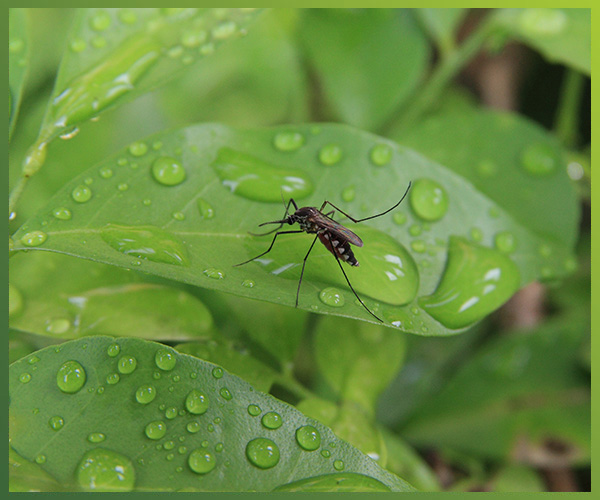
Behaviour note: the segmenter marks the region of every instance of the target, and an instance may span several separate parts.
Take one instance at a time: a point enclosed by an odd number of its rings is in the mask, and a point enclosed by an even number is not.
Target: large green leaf
[[[37,463],[63,486],[72,489],[161,491],[267,491],[309,478],[313,480],[342,471],[376,489],[403,491],[411,490],[410,486],[334,435],[327,427],[306,417],[293,407],[255,390],[247,383],[212,364],[156,343],[130,338],[97,337],[67,342],[57,347],[49,347],[11,365],[9,382],[11,402],[9,413],[11,445],[21,456]]]
[[[392,133],[393,137],[402,144],[411,147],[450,168],[467,179],[479,190],[500,205],[515,219],[535,233],[549,237],[572,248],[578,235],[579,204],[576,192],[567,174],[567,163],[565,154],[554,137],[537,125],[515,114],[493,111],[466,112],[458,108],[438,113],[415,125],[402,134]]]
[[[317,80],[324,95],[325,103],[332,108],[333,116],[344,122],[374,131],[409,97],[419,83],[425,71],[429,53],[426,40],[408,9],[306,9],[299,33],[310,63],[314,66]],[[324,110],[318,109],[322,115]],[[325,117],[329,115],[325,109]]]
[[[19,8],[11,8],[9,11],[9,105],[9,141],[15,126],[20,104],[24,85],[29,64],[29,37],[27,31],[27,22],[25,9]]]
[[[202,302],[183,290],[163,284],[153,283],[138,273],[133,273],[111,266],[89,262],[63,255],[38,252],[32,255],[19,255],[9,262],[11,288],[21,295],[23,305],[10,315],[10,325],[14,328],[59,339],[69,339],[98,334],[168,340],[185,340],[211,337],[212,318],[210,312]]]
[[[591,8],[529,8],[527,9],[502,9],[496,12],[495,19],[512,36],[538,50],[551,62],[566,64],[589,75],[591,74]]]
[[[459,330],[491,313],[521,285],[542,276],[562,276],[571,269],[568,247],[535,234],[459,176],[428,159],[382,138],[341,125],[307,125],[243,131],[212,124],[195,126],[150,137],[82,174],[59,191],[50,203],[15,234],[13,252],[28,249],[51,250],[150,273],[183,282],[286,305],[294,305],[301,263],[313,239],[305,234],[281,235],[271,253],[259,260],[240,267],[232,267],[265,251],[273,238],[248,235],[259,223],[282,218],[281,196],[294,197],[300,205],[319,206],[328,199],[356,217],[364,217],[384,211],[398,202],[412,179],[413,186],[406,201],[391,214],[353,228],[366,243],[355,251],[361,267],[346,267],[349,278],[367,305],[389,324],[417,334],[440,335]],[[308,262],[299,299],[299,308],[377,322],[353,297],[334,257],[321,244],[315,246]],[[51,214],[66,209],[71,215],[69,221]],[[449,292],[455,295],[449,303],[444,297]]]
[[[589,379],[579,366],[579,348],[586,339],[585,328],[569,321],[554,321],[538,328],[535,332],[507,335],[492,341],[466,363],[439,394],[423,404],[401,429],[401,435],[418,446],[448,447],[485,458],[502,459],[511,455],[515,460],[540,466],[588,463],[590,455],[590,396]]]

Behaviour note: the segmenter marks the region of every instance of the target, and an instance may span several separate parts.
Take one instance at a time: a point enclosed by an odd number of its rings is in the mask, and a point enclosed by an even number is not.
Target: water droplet
[[[175,442],[171,440],[170,440],[164,443],[164,449],[167,450],[172,450],[175,446]]]
[[[155,362],[158,368],[165,371],[170,371],[175,367],[177,360],[175,356],[175,353],[165,349],[159,349],[155,355]]]
[[[182,35],[180,41],[183,46],[187,48],[195,48],[202,44],[206,42],[208,36],[207,32],[203,30],[197,31],[185,31]]]
[[[405,213],[401,212],[396,212],[392,217],[393,222],[398,225],[400,226],[404,225],[407,221],[407,217]]]
[[[146,154],[148,150],[148,145],[143,142],[134,142],[129,146],[128,150],[130,154],[136,157],[140,157]]]
[[[521,164],[524,170],[528,173],[535,176],[545,176],[550,174],[556,170],[559,161],[554,150],[549,144],[541,143],[537,143],[526,147],[521,156]]]
[[[225,274],[222,270],[214,268],[208,268],[203,271],[203,275],[204,274],[210,278],[219,280],[225,278]]]
[[[183,182],[186,178],[186,172],[181,163],[173,157],[161,156],[154,161],[152,165],[152,174],[155,180],[161,184],[167,186],[174,186]]]
[[[319,299],[325,304],[334,307],[340,307],[344,306],[345,302],[343,292],[333,287],[329,287],[322,290],[319,294]]]
[[[178,449],[178,453],[181,454],[185,454],[187,451],[187,447],[185,446],[180,446]]]
[[[167,429],[167,425],[162,421],[159,420],[148,423],[145,428],[145,434],[149,439],[153,440],[157,440],[161,439],[165,436]]]
[[[319,431],[314,427],[310,425],[306,425],[301,427],[296,430],[296,440],[303,449],[307,451],[313,451],[319,448],[321,443],[321,437]]]
[[[496,250],[480,246],[458,237],[451,237],[449,243],[448,258],[442,279],[436,290],[432,295],[419,299],[419,304],[432,316],[446,327],[456,329],[468,326],[483,318],[505,302],[519,287],[520,281],[519,270],[510,258]]]
[[[438,183],[430,179],[418,179],[413,185],[410,194],[410,203],[413,210],[417,216],[426,221],[436,221],[442,218],[447,211],[449,202],[445,189]]]
[[[373,164],[377,166],[382,166],[387,164],[392,160],[393,151],[391,147],[386,144],[378,144],[371,149],[370,154],[370,158]]]
[[[29,232],[22,236],[20,240],[23,245],[29,247],[36,247],[44,243],[47,238],[47,234],[42,231],[37,230]]]
[[[57,373],[57,384],[60,390],[66,393],[76,393],[82,388],[86,380],[86,373],[81,364],[73,360],[69,360],[61,365]]]
[[[53,210],[53,215],[56,219],[63,220],[69,220],[72,218],[72,214],[70,210],[64,207],[58,207]]]
[[[112,373],[107,376],[106,381],[109,385],[113,385],[119,382],[120,381],[120,377],[118,373]]]
[[[190,422],[189,422],[186,427],[187,431],[191,433],[197,433],[200,429],[200,425],[198,422],[194,421]]]
[[[120,350],[120,346],[117,344],[112,344],[107,348],[107,352],[108,356],[112,357],[116,357],[119,354]]]
[[[145,384],[138,387],[135,394],[136,399],[138,403],[146,405],[152,402],[155,398],[157,394],[155,387],[149,384]]]
[[[134,24],[137,20],[137,16],[134,11],[133,11],[129,9],[120,9],[118,14],[120,21],[124,23],[125,24],[130,24],[128,25]]]
[[[118,369],[120,373],[125,374],[130,374],[136,369],[137,365],[137,361],[135,357],[131,356],[124,356],[119,359],[118,364]]]
[[[111,22],[111,18],[107,11],[99,11],[93,15],[90,19],[89,23],[91,28],[95,31],[104,31],[110,26]]]
[[[46,462],[46,456],[42,454],[36,456],[35,461],[38,464],[42,464]]]
[[[411,249],[417,253],[424,253],[426,250],[426,244],[421,240],[413,240],[411,243]]]
[[[325,458],[329,458],[331,455],[330,451],[326,449],[324,449],[321,451],[321,455]]]
[[[224,448],[224,444],[220,442],[215,445],[215,451],[218,452],[222,452]]]
[[[345,466],[344,462],[341,460],[336,460],[333,462],[333,466],[335,470],[340,471],[344,470]]]
[[[135,470],[130,460],[126,457],[114,451],[101,448],[96,448],[86,453],[77,468],[77,480],[80,488],[99,491],[133,491],[135,483]]]
[[[106,437],[103,433],[95,432],[94,433],[90,433],[87,438],[88,441],[92,443],[98,443],[103,442],[106,438]]]
[[[337,163],[341,160],[342,156],[342,150],[340,146],[336,144],[331,144],[325,146],[320,149],[318,156],[320,162],[324,165],[329,166],[333,165]]]
[[[246,455],[249,461],[255,466],[262,469],[268,469],[274,467],[279,462],[280,456],[280,452],[278,446],[272,440],[265,438],[256,438],[249,442],[246,447]]]
[[[216,159],[212,164],[223,184],[236,194],[252,200],[268,202],[281,202],[281,195],[298,199],[304,198],[313,192],[313,183],[304,171],[297,169],[284,169],[268,163],[258,158],[227,148],[220,148]]]
[[[189,259],[185,248],[180,240],[170,233],[154,226],[127,226],[112,224],[108,224],[101,229],[100,234],[104,241],[116,250],[127,255],[156,262],[189,266]]]
[[[214,378],[218,379],[222,378],[224,373],[222,369],[218,367],[217,367],[212,370],[212,374]]]
[[[200,198],[197,199],[197,204],[200,215],[202,219],[212,219],[214,216],[214,210],[212,206],[207,202],[204,200]]]
[[[287,131],[289,132],[280,132],[275,135],[274,140],[274,144],[275,148],[281,151],[295,151],[304,145],[305,141],[304,137],[301,133],[297,132]]]
[[[355,198],[356,191],[354,186],[348,186],[343,190],[341,195],[343,200],[346,202],[352,202]]]
[[[420,235],[422,232],[422,226],[421,226],[417,224],[414,224],[409,227],[409,233],[410,235],[415,237]]]
[[[129,189],[129,185],[126,183],[120,183],[119,185],[118,183],[117,189],[120,191],[125,191]]]
[[[48,422],[49,425],[54,431],[58,431],[63,428],[64,424],[64,422],[63,418],[57,415],[52,417],[51,417]]]
[[[20,382],[24,384],[28,383],[31,379],[31,375],[30,374],[25,372],[26,373],[22,373],[19,377]]]
[[[186,398],[185,402],[185,406],[190,413],[198,415],[206,412],[209,406],[209,402],[207,396],[202,392],[195,389],[190,391]]]
[[[168,419],[173,419],[177,417],[178,411],[177,413],[177,408],[173,407],[170,407],[166,409],[165,413],[165,417]]]
[[[56,335],[60,335],[66,333],[71,327],[71,321],[66,318],[56,318],[48,321],[46,325],[46,332]]]
[[[251,288],[255,286],[255,282],[254,281],[250,279],[247,279],[242,282],[242,286],[246,287],[247,288]]]
[[[72,192],[72,197],[76,202],[80,203],[84,203],[90,200],[92,196],[92,192],[90,188],[84,185],[78,185]]]
[[[188,465],[192,471],[198,474],[205,474],[211,471],[215,468],[216,464],[216,460],[213,454],[207,450],[198,448],[191,452],[188,458]]]
[[[219,392],[221,396],[222,397],[226,400],[228,400],[228,401],[232,399],[232,395],[230,391],[225,387],[222,387]]]
[[[271,430],[277,429],[281,427],[283,423],[283,419],[278,413],[274,412],[269,412],[262,416],[261,422],[264,427],[268,429],[273,429]]]
[[[494,239],[496,248],[502,252],[506,253],[510,253],[514,251],[517,243],[515,237],[511,232],[507,231],[503,231],[496,234]]]
[[[216,26],[212,31],[212,37],[217,40],[223,40],[228,38],[234,34],[237,30],[237,26],[235,22],[231,21],[224,21]]]
[[[258,405],[252,404],[250,404],[247,408],[248,413],[252,416],[257,416],[261,413],[261,409]]]
[[[565,30],[568,23],[568,19],[564,12],[559,9],[545,8],[529,8],[519,12],[519,23],[522,30],[526,32],[530,36],[556,36]]]

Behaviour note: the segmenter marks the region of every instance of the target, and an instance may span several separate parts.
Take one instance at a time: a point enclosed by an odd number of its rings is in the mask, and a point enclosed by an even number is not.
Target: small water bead
[[[103,386],[99,386],[97,390],[97,394],[103,394],[105,389],[104,388]]]
[[[64,424],[64,419],[58,415],[51,417],[48,422],[48,424],[54,431],[58,431],[63,428]]]
[[[561,33],[566,29],[568,22],[568,18],[565,13],[559,9],[547,8],[529,8],[521,11],[518,18],[519,24],[522,30],[535,37],[544,36],[555,36]]]
[[[280,456],[280,452],[278,446],[272,440],[265,438],[256,438],[249,442],[246,447],[246,456],[251,464],[261,469],[268,469],[274,467],[279,462]]]
[[[341,460],[335,460],[333,463],[334,470],[341,471],[345,469],[345,465],[343,461]]]
[[[498,250],[505,253],[510,253],[514,251],[516,247],[516,238],[511,232],[507,231],[503,231],[496,234],[494,238],[495,245]]]
[[[322,449],[324,450],[321,450],[321,455],[325,458],[329,458],[331,455],[330,451],[326,449]]]
[[[439,183],[430,179],[423,178],[414,182],[410,194],[410,201],[411,207],[417,216],[426,221],[436,221],[441,219],[447,212],[449,202],[447,193]]]
[[[370,154],[370,158],[373,164],[377,166],[382,166],[388,164],[391,160],[393,155],[393,151],[391,147],[386,144],[378,144],[371,149]]]
[[[143,142],[134,142],[129,146],[128,150],[130,154],[136,157],[140,157],[146,154],[148,150],[148,146]]]
[[[117,160],[117,165],[121,167],[122,167],[126,166],[129,162],[129,161],[126,157],[122,157]]]
[[[175,443],[173,440],[169,440],[164,443],[164,449],[166,450],[170,450],[174,449],[175,445]]]
[[[200,54],[205,55],[209,55],[213,53],[215,49],[214,45],[211,41],[207,43],[202,45],[199,49]]]
[[[215,213],[213,208],[209,203],[204,200],[200,198],[197,199],[197,204],[200,215],[202,219],[211,219],[214,217]]]
[[[405,213],[401,212],[396,212],[392,217],[393,222],[398,225],[400,226],[404,225],[407,221],[407,217]]]
[[[320,162],[324,165],[329,166],[333,165],[337,163],[341,160],[342,156],[342,150],[340,146],[336,144],[331,144],[325,146],[320,149],[318,156]]]
[[[69,360],[61,365],[57,373],[57,377],[56,378],[59,389],[63,392],[72,394],[77,392],[84,386],[86,379],[86,372],[80,363],[73,360]]]
[[[198,390],[194,389],[187,395],[185,402],[185,406],[187,410],[191,413],[196,415],[203,414],[208,410],[209,405],[209,401],[207,396],[202,392]]]
[[[144,199],[142,202],[143,205],[146,206],[150,206],[152,203],[153,202],[149,199]]]
[[[208,268],[203,271],[203,274],[210,278],[220,280],[225,278],[225,274],[222,270],[215,268]]]
[[[137,361],[135,357],[131,356],[124,356],[119,359],[118,364],[118,371],[122,374],[130,374],[136,369],[137,365]]]
[[[129,189],[129,185],[126,183],[119,183],[117,187],[118,190],[123,192]]]
[[[187,451],[187,447],[185,446],[182,446],[178,447],[178,453],[181,454],[185,454]]]
[[[304,145],[305,141],[305,137],[299,132],[285,131],[287,132],[280,132],[275,135],[273,142],[276,149],[287,152],[293,151],[297,150]]]
[[[98,443],[103,442],[106,438],[105,434],[97,432],[93,432],[95,433],[91,433],[87,436],[87,440],[91,443]]]
[[[108,375],[106,379],[106,381],[109,385],[113,385],[119,382],[120,381],[120,377],[118,373],[113,373],[109,375]]]
[[[230,391],[225,387],[224,387],[220,389],[219,393],[223,399],[227,400],[228,401],[232,399],[232,395]]]
[[[107,348],[107,352],[108,356],[112,357],[116,357],[119,354],[120,350],[120,346],[117,344],[112,344]]]
[[[222,378],[224,373],[222,368],[217,367],[212,370],[212,374],[214,378],[218,379]]]
[[[55,318],[48,321],[46,325],[46,332],[56,335],[60,335],[66,333],[71,327],[71,321],[66,318]]]
[[[200,426],[199,422],[195,421],[191,422],[189,422],[186,427],[187,431],[191,433],[196,433],[200,430]]]
[[[79,203],[84,203],[90,200],[92,196],[92,192],[90,188],[84,185],[80,185],[74,188],[72,192],[72,196],[73,200]]]
[[[297,429],[295,434],[297,443],[306,451],[313,451],[319,448],[321,443],[321,437],[319,431],[314,427],[310,425],[306,425],[301,427]]]
[[[72,214],[70,210],[64,207],[58,207],[53,210],[53,215],[56,219],[63,220],[69,220],[72,218]]]
[[[207,440],[203,440],[201,444],[201,445],[203,448],[207,448],[209,446],[209,442]]]
[[[319,294],[319,299],[325,304],[332,307],[340,307],[344,306],[345,302],[343,292],[333,287],[329,287],[322,290]]]
[[[215,451],[218,452],[222,452],[224,448],[224,444],[220,442],[215,445]]]
[[[415,237],[421,235],[422,231],[422,226],[416,224],[409,226],[409,233],[410,235]]]
[[[155,360],[156,366],[162,370],[167,371],[172,370],[175,366],[177,362],[175,355],[175,353],[165,349],[159,349],[155,355]]]
[[[46,462],[46,456],[42,454],[36,456],[35,461],[38,464],[42,464]]]
[[[202,44],[206,42],[208,35],[206,31],[202,30],[197,31],[193,31],[189,30],[184,32],[181,37],[180,41],[183,46],[187,48],[195,48]]]
[[[155,387],[149,384],[145,384],[138,387],[135,394],[136,399],[138,403],[146,405],[152,402],[155,398],[157,394]]]
[[[22,373],[19,377],[19,381],[24,384],[28,383],[31,379],[31,375],[29,373],[25,372],[26,373]]]
[[[161,184],[167,186],[174,186],[183,182],[186,178],[186,172],[180,162],[174,158],[165,156],[161,156],[154,161],[152,165],[152,174],[155,180]]]
[[[114,451],[101,448],[96,448],[87,452],[82,459],[77,468],[77,480],[80,487],[87,490],[106,491],[130,491],[134,489],[135,481],[135,470],[130,460],[126,457]]]
[[[264,427],[268,429],[274,430],[280,428],[283,423],[282,417],[278,413],[274,412],[269,412],[262,416],[261,422]]]
[[[411,242],[411,249],[417,253],[424,253],[426,250],[426,244],[421,240],[415,240]]]
[[[207,474],[215,468],[216,464],[216,460],[213,454],[207,450],[198,448],[192,451],[188,457],[188,465],[192,471],[198,474]]]
[[[247,288],[252,288],[255,286],[255,282],[253,280],[249,279],[245,279],[242,283],[242,287],[243,286]]]
[[[174,212],[172,215],[172,217],[176,220],[182,221],[185,220],[185,214],[181,212]]]
[[[261,409],[258,405],[252,404],[250,404],[247,408],[249,415],[253,416],[257,416],[261,413]]]
[[[166,409],[165,413],[165,417],[168,419],[172,419],[176,418],[178,413],[177,408],[174,407],[170,407]]]
[[[47,239],[47,234],[42,231],[37,230],[29,232],[22,236],[20,240],[23,245],[29,247],[36,247],[44,243]]]
[[[89,23],[91,28],[95,31],[104,31],[110,26],[111,22],[111,18],[108,12],[104,11],[99,11],[90,18]]]
[[[223,40],[228,38],[234,34],[237,30],[237,26],[235,22],[231,21],[224,21],[213,28],[211,33],[213,38],[216,40]]]
[[[129,9],[120,9],[118,14],[119,20],[125,24],[130,24],[128,25],[134,24],[137,20],[137,16],[133,10]]]
[[[356,191],[354,186],[348,186],[342,191],[341,195],[342,199],[346,202],[351,202],[355,199]]]

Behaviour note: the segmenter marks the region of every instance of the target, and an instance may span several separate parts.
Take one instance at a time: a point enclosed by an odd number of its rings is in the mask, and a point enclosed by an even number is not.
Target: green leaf
[[[9,114],[9,141],[12,134],[17,118],[30,59],[29,48],[29,38],[27,30],[27,15],[25,9],[19,8],[9,8],[9,15]]]
[[[588,464],[590,453],[590,394],[589,383],[578,365],[579,348],[585,339],[585,330],[575,323],[554,321],[538,328],[535,332],[506,335],[491,342],[469,360],[438,395],[423,404],[402,428],[400,434],[416,446],[449,447],[484,458],[501,459],[510,456],[518,461],[540,466],[552,464]]]
[[[42,145],[59,134],[72,133],[79,124],[93,118],[109,107],[123,103],[138,97],[180,74],[197,61],[210,54],[225,40],[235,38],[244,33],[248,24],[256,15],[255,10],[235,9],[86,9],[77,12],[68,37],[68,48],[63,55],[52,98],[49,104],[38,142]]]
[[[405,349],[405,338],[380,326],[341,318],[325,317],[319,323],[314,334],[314,351],[319,370],[341,399],[358,403],[372,415],[378,397],[398,371],[404,359]]]
[[[22,457],[9,446],[9,492],[37,492],[44,491],[49,492],[64,491],[64,488],[53,478],[48,473],[43,470],[41,466]]]
[[[454,47],[455,43],[455,33],[468,11],[462,8],[419,8],[411,10],[420,22],[427,33],[436,43],[442,51],[447,52],[451,51]]]
[[[486,293],[487,310],[479,308],[479,314],[488,314],[510,296],[513,285],[550,275],[560,277],[569,271],[568,248],[531,232],[461,177],[414,152],[382,138],[341,125],[305,125],[253,130],[238,130],[209,123],[156,135],[130,147],[68,183],[53,199],[15,234],[13,252],[28,249],[48,250],[74,255],[208,288],[291,306],[295,304],[301,265],[312,240],[307,234],[282,235],[268,256],[240,267],[233,267],[266,251],[273,238],[248,235],[262,222],[282,218],[281,196],[294,197],[299,204],[319,207],[326,199],[358,218],[383,212],[398,203],[412,179],[413,186],[406,200],[393,213],[352,227],[364,241],[364,247],[354,249],[361,267],[344,266],[354,288],[372,310],[392,326],[423,335],[444,335],[452,331],[434,319],[443,309],[428,301],[424,310],[419,302],[436,291],[448,258],[466,266],[456,285],[458,296],[474,301],[489,283],[503,293]],[[334,257],[321,244],[315,246],[306,265],[298,306],[306,310],[376,321],[353,297]],[[51,214],[64,207],[72,212],[71,220],[59,220]],[[480,276],[479,253],[491,269],[504,269]],[[477,244],[465,240],[476,236]],[[499,249],[490,248],[500,239]]]
[[[110,266],[89,262],[63,255],[37,252],[33,254],[16,256],[10,260],[11,287],[23,297],[23,307],[10,316],[10,323],[13,328],[61,339],[70,339],[99,334],[118,336],[132,336],[150,339],[185,340],[211,337],[212,315],[201,301],[182,290],[169,286],[150,282],[141,275]]]
[[[424,75],[430,50],[425,38],[408,10],[376,9],[306,9],[299,33],[309,59],[316,71],[316,76],[332,115],[340,121],[371,130],[377,129],[414,91]]]
[[[578,232],[579,206],[575,190],[567,174],[565,154],[554,138],[539,126],[517,115],[494,111],[464,112],[458,109],[454,112],[439,113],[419,123],[402,135],[392,134],[401,144],[411,147],[450,168],[473,184],[475,188],[497,203],[516,220],[538,235],[560,242],[569,248],[573,248]]]
[[[590,75],[591,71],[591,10],[582,8],[531,8],[527,9],[500,9],[495,15],[496,22],[505,29],[510,35],[537,50],[547,59],[551,62],[564,64]]]
[[[279,486],[312,477],[342,472],[367,475],[383,489],[410,491],[410,486],[334,435],[328,428],[306,417],[294,408],[254,389],[247,383],[212,364],[155,343],[133,338],[113,338],[97,336],[44,349],[10,366],[10,430],[12,447],[26,459],[35,461],[61,484],[72,489],[160,491],[269,491]],[[262,416],[269,412],[278,412],[282,425],[274,430],[262,425]],[[297,430],[307,425],[312,436],[320,435],[320,443],[295,438]],[[133,356],[138,363],[117,378],[120,366],[132,367],[132,362],[122,364],[122,358],[130,361]],[[259,406],[259,414],[251,416],[249,405]],[[327,459],[320,452],[325,449],[331,451]],[[264,447],[258,439],[271,440]],[[317,450],[305,450],[317,444]]]
[[[23,336],[21,332],[9,330],[9,341],[8,345],[9,355],[9,364],[29,354],[35,350],[35,347]]]
[[[543,479],[535,469],[523,465],[515,464],[510,464],[502,468],[493,479],[492,484],[492,491],[497,492],[542,492],[547,490]]]

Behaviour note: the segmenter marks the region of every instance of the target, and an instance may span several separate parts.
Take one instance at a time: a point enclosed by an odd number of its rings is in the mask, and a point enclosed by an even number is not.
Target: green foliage
[[[9,17],[9,272],[9,474],[11,491],[413,491],[543,491],[539,467],[590,467],[590,252],[588,216],[590,175],[590,147],[578,113],[590,65],[590,11],[585,9],[495,9],[461,41],[468,9],[11,9]],[[553,131],[542,129],[538,117],[490,110],[458,83],[457,75],[482,49],[497,53],[510,41],[520,41],[571,72],[555,102],[543,104],[557,116]],[[365,245],[352,247],[360,267],[344,265],[350,287],[331,253],[318,241],[306,261],[298,307],[294,307],[302,266],[314,234],[256,235],[260,223],[280,220],[289,199],[322,210],[360,237]],[[526,332],[510,327],[503,304],[532,281],[541,281],[546,292],[541,323]],[[405,200],[386,215],[355,224],[350,221],[383,212],[398,203],[411,183]],[[364,309],[351,287],[383,324]]]

